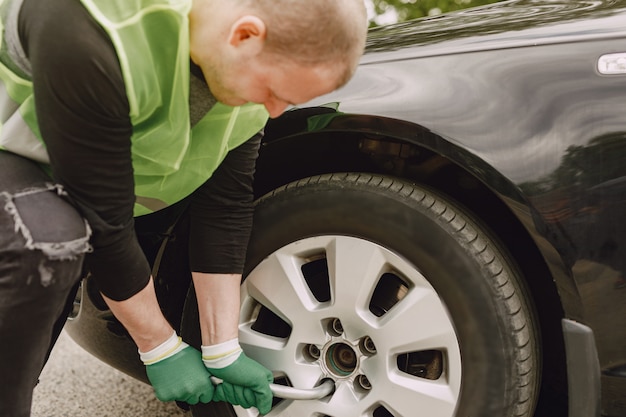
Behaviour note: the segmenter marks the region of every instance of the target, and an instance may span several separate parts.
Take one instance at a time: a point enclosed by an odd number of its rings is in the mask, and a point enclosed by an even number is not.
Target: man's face
[[[337,87],[339,70],[316,66],[307,66],[296,64],[283,60],[262,59],[258,58],[251,62],[226,65],[201,65],[207,82],[212,93],[219,101],[225,104],[235,106],[251,102],[264,105],[272,118],[280,116],[289,105],[301,104],[321,95],[331,92]]]

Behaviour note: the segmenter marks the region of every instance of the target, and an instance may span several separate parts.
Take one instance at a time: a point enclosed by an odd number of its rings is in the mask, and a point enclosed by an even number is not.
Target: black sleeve
[[[55,180],[62,184],[87,220],[93,231],[92,244],[95,250],[87,258],[87,264],[101,291],[107,296],[115,300],[127,299],[146,286],[151,271],[134,233],[133,210],[135,197],[130,142],[132,129],[122,73],[114,48],[105,32],[89,15],[78,0],[25,0],[21,9],[18,26],[21,41],[31,65],[37,116],[40,130],[48,151]]]
[[[209,180],[191,195],[190,263],[192,271],[208,273],[242,273],[253,220],[253,179],[262,133],[254,137],[230,152]]]

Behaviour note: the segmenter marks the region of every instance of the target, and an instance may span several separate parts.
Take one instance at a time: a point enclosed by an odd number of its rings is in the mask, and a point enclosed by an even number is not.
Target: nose
[[[263,104],[268,112],[270,117],[273,118],[279,117],[286,109],[288,107],[289,103],[279,100],[273,98],[268,100]]]

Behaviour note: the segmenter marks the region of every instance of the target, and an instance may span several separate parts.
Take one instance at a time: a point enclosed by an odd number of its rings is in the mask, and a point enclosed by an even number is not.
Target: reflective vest
[[[147,214],[179,201],[190,194],[207,180],[229,152],[256,134],[266,123],[268,114],[262,105],[250,104],[238,107],[232,107],[217,103],[191,130],[189,118],[189,44],[188,15],[192,0],[81,0],[84,6],[109,35],[116,50],[124,78],[133,128],[131,143],[136,195],[135,216]],[[36,122],[32,82],[15,60],[8,59],[6,51],[2,51],[0,67],[0,147],[45,164],[50,162]],[[7,26],[17,22],[17,11],[5,0],[0,0],[0,7]],[[2,45],[5,50],[4,25],[2,31]]]

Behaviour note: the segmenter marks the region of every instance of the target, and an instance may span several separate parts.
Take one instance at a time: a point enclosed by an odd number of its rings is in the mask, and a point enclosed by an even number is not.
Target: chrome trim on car
[[[626,74],[626,52],[621,53],[606,54],[600,57],[598,61],[598,70],[601,74],[606,75],[611,75]]]

